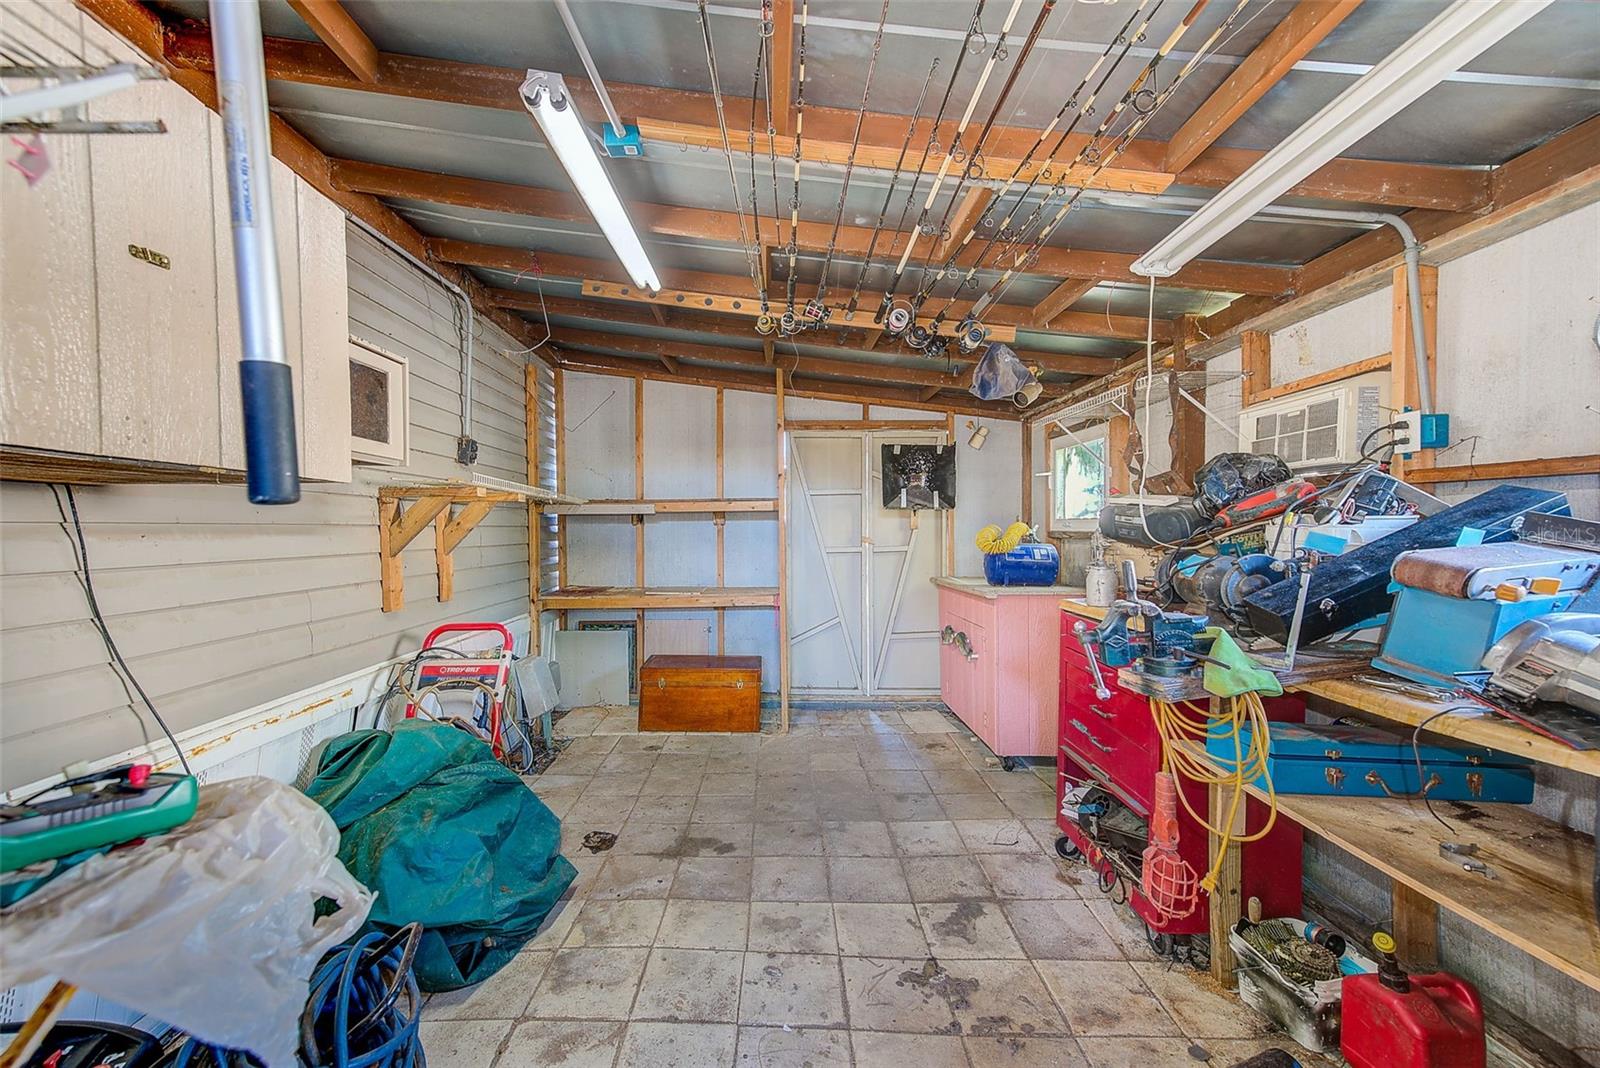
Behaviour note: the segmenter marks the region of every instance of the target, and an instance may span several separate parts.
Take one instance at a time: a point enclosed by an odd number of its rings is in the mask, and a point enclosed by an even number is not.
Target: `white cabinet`
[[[13,167],[0,172],[0,445],[205,468],[242,469],[243,452],[238,373],[240,343],[220,122],[214,113],[175,84],[154,80],[92,102],[89,119],[163,119],[167,134],[49,137],[51,170],[32,188]],[[294,370],[301,472],[308,479],[349,482],[351,473],[345,221],[341,209],[275,160],[272,181],[288,355]]]

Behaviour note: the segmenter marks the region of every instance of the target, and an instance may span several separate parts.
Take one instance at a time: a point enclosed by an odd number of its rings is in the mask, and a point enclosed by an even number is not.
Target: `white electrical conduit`
[[[595,90],[616,136],[620,138],[624,137],[624,127],[571,12],[566,0],[555,0],[556,6],[592,86]]]
[[[983,90],[998,60],[1000,50],[998,42],[1008,35],[1022,4],[1022,0],[1014,1],[1001,29],[995,48],[991,49],[989,57],[972,92],[951,144],[951,151],[947,151],[928,193],[921,213],[924,218],[930,210],[947,175],[954,158],[953,150],[969,124]],[[895,275],[897,279],[902,275],[917,244],[921,229],[920,225],[912,229],[902,256],[897,265]]]
[[[1280,223],[1308,222],[1331,225],[1362,226],[1372,229],[1388,226],[1396,230],[1403,242],[1413,342],[1418,357],[1415,361],[1419,400],[1422,413],[1434,412],[1434,399],[1422,307],[1420,272],[1420,256],[1423,246],[1403,217],[1392,213],[1270,205],[1257,212],[1251,220]],[[1200,208],[1208,203],[1207,199],[1166,195],[1143,197],[1112,193],[1096,192],[1090,195],[1091,202],[1169,214],[1189,214],[1175,209]]]

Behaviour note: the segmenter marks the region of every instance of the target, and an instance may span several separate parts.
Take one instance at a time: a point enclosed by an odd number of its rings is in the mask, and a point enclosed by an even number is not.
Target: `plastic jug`
[[[1379,973],[1348,976],[1342,982],[1341,1052],[1353,1068],[1484,1068],[1486,1059],[1482,1009],[1477,991],[1468,981],[1446,973],[1407,975],[1394,957],[1395,941],[1382,931],[1373,937],[1373,945],[1381,957]]]

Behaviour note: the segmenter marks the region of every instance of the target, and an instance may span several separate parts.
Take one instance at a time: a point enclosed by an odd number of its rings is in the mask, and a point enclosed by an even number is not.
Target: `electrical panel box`
[[[1362,442],[1380,427],[1392,421],[1389,392],[1390,374],[1379,370],[1247,408],[1240,413],[1241,447],[1253,453],[1278,455],[1293,469],[1354,462],[1360,457]]]

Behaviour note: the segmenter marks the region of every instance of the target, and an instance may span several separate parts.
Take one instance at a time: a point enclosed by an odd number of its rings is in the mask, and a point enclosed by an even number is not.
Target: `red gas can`
[[[1477,990],[1464,979],[1445,973],[1407,975],[1394,957],[1395,941],[1382,931],[1372,940],[1382,959],[1379,973],[1345,977],[1342,986],[1341,1052],[1354,1068],[1484,1068],[1486,1059],[1482,1009]]]

